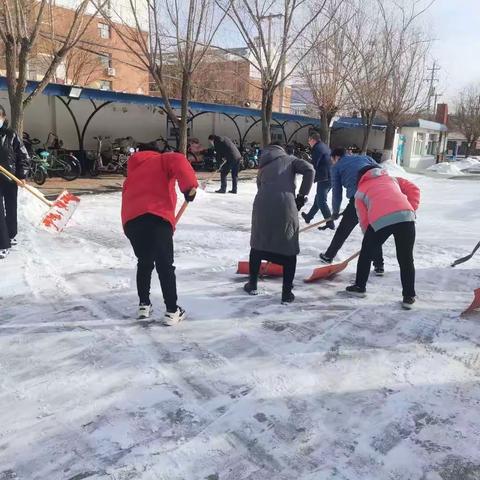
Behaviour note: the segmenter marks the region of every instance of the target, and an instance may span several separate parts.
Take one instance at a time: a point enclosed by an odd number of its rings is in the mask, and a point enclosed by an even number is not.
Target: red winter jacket
[[[123,186],[121,216],[123,225],[136,217],[149,213],[156,215],[168,221],[175,229],[175,213],[177,197],[175,190],[175,181],[178,181],[182,193],[189,192],[192,188],[196,188],[198,184],[193,168],[183,154],[173,152],[161,153],[150,151],[142,151],[132,155],[128,162],[128,174]]]

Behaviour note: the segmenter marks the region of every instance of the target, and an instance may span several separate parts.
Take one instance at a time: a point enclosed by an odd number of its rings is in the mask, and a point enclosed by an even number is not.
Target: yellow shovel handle
[[[34,188],[30,187],[28,184],[24,184],[23,182],[10,172],[0,165],[0,172],[7,177],[12,180],[20,187],[24,188],[44,203],[50,207],[52,206],[52,203],[40,192]]]

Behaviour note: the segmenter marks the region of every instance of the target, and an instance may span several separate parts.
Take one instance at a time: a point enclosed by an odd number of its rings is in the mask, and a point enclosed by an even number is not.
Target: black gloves
[[[331,220],[333,220],[333,221],[338,219],[340,216],[341,215],[337,212],[335,212],[331,214]]]
[[[191,202],[195,199],[196,193],[197,193],[195,188],[193,188],[187,192],[184,193],[185,201],[187,202]]]
[[[304,195],[298,194],[296,197],[295,201],[298,212],[299,211],[301,210],[309,198]]]

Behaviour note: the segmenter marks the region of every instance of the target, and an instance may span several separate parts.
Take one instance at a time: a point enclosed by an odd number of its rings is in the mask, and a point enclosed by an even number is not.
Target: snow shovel
[[[259,273],[262,276],[269,276],[278,277],[283,276],[283,266],[269,262],[262,262]],[[249,275],[249,261],[239,261],[238,264],[236,273],[238,274]],[[299,230],[299,233],[305,232],[326,223],[332,219],[328,218],[303,228]],[[340,215],[344,213],[342,212]]]
[[[227,160],[224,160],[218,169],[212,172],[211,173],[211,174],[207,176],[207,178],[202,181],[200,185],[200,187],[202,190],[206,190],[208,183],[213,179],[216,174],[220,172],[223,166],[225,165],[226,161]]]
[[[325,279],[329,278],[338,273],[344,270],[348,265],[350,261],[351,261],[360,255],[360,250],[342,262],[334,264],[326,265],[315,269],[310,277],[304,280],[305,283],[310,283],[314,282],[318,280]]]
[[[77,208],[81,199],[65,190],[59,195],[55,201],[51,202],[37,189],[29,185],[24,183],[6,169],[0,166],[0,172],[7,177],[15,182],[18,186],[23,188],[32,194],[49,207],[49,211],[42,218],[42,225],[49,231],[58,233],[62,232]]]
[[[474,313],[476,310],[480,309],[480,288],[474,291],[474,299],[471,305],[463,312],[462,312],[461,316],[466,316],[466,315]]]
[[[468,255],[459,259],[455,260],[451,265],[453,267],[454,267],[467,261],[471,259],[476,252],[480,247],[480,241],[474,248],[472,252]]]

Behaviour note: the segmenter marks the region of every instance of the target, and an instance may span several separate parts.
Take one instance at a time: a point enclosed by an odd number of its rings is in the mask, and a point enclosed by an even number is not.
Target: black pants
[[[139,299],[141,304],[150,304],[151,275],[155,266],[157,270],[166,307],[168,312],[175,312],[177,308],[177,297],[175,268],[173,264],[174,260],[173,237],[173,229],[170,223],[157,216],[150,214],[146,214],[127,222],[124,228],[126,234],[132,245],[135,254],[138,260],[136,281]]]
[[[232,181],[232,191],[236,193],[237,191],[238,176],[239,168],[239,160],[227,160],[221,169],[220,174],[221,172],[221,190],[226,192],[227,186],[227,177],[229,172],[231,171]]]
[[[414,222],[404,222],[385,227],[375,232],[371,226],[368,227],[363,240],[361,252],[357,266],[356,285],[360,287],[365,288],[369,275],[371,267],[371,262],[375,253],[392,234],[395,240],[397,258],[400,268],[401,279],[403,290],[403,296],[415,297],[415,271],[413,255],[413,249],[416,235]]]
[[[354,202],[354,198],[351,198],[344,212],[330,245],[325,253],[326,256],[333,259],[341,248],[348,237],[359,222]],[[383,267],[383,257],[381,243],[373,257],[373,262],[376,267]]]
[[[293,285],[293,281],[295,276],[297,259],[297,255],[289,256],[253,249],[250,252],[249,263],[250,281],[252,285],[256,286],[257,284],[258,278],[262,260],[265,260],[283,266],[283,288],[291,288]]]
[[[0,249],[7,249],[11,247],[10,240],[14,238],[17,234],[17,204],[18,188],[16,184],[6,179],[0,173]]]

